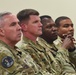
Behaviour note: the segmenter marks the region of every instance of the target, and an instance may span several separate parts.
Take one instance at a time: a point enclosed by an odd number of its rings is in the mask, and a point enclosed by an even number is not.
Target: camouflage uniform
[[[24,53],[26,51],[29,52],[33,59],[36,61],[36,63],[42,68],[42,70],[48,71],[50,73],[50,75],[61,75],[61,69],[60,69],[60,66],[57,61],[55,60],[52,54],[49,52],[48,48],[45,48],[38,44],[38,42],[35,43],[30,40],[28,38],[23,37],[23,41],[21,46],[21,49],[23,49],[24,50]],[[47,50],[46,49],[47,49]],[[47,51],[47,52],[46,52]],[[54,62],[53,62],[54,61]]]
[[[45,72],[46,71],[41,71],[39,66],[37,65],[36,64],[31,57],[27,52],[23,53],[24,52],[20,51],[16,46],[15,49],[12,48],[6,44],[4,42],[0,41],[0,75],[46,75]],[[47,75],[49,75],[48,73]]]
[[[61,46],[62,45],[57,42],[58,41],[54,42],[56,44],[49,44],[44,40],[42,38],[38,38],[39,45],[40,43],[43,47],[47,48],[48,47],[56,59],[61,65],[62,70],[62,74],[60,75],[76,75],[75,67],[69,60],[69,56],[68,58],[69,54],[68,56],[68,50],[62,48]]]
[[[75,71],[76,69],[76,43],[74,43],[75,47],[75,50],[71,51],[69,51],[66,49],[64,50],[66,54],[64,55],[68,55],[66,56],[70,59],[71,63],[73,63],[75,66]],[[61,38],[58,36],[58,39],[54,41],[54,43],[56,47],[60,47],[62,44]]]
[[[72,75],[73,74],[73,75],[76,75],[76,68],[75,68],[75,65],[70,61],[70,59],[69,59],[69,53],[68,50],[61,47],[62,44],[61,38],[59,36],[58,39],[54,41],[54,44],[55,46],[58,49],[56,57],[57,57],[57,60],[61,62],[62,65],[64,70],[65,74],[67,73],[67,75]],[[71,52],[70,56],[74,56],[74,54]],[[75,53],[75,52],[74,52]],[[73,55],[72,55],[73,54]],[[73,60],[73,59],[72,59]],[[74,72],[75,72],[75,73]],[[72,73],[72,74],[71,73]],[[74,73],[74,74],[73,73]]]
[[[69,52],[69,57],[71,62],[75,65],[75,70],[76,68],[76,48],[75,49],[75,50],[71,52]],[[76,46],[76,45],[75,43],[75,48]]]

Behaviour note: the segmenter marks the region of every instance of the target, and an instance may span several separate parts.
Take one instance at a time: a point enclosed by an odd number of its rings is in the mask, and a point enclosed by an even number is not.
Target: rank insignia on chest
[[[11,59],[13,58],[9,56],[5,56],[4,58],[3,56],[1,63],[4,68],[8,68],[12,66],[14,63],[13,59]]]

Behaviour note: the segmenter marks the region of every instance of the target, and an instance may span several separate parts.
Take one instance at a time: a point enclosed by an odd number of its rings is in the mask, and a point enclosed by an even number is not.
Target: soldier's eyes
[[[69,27],[69,25],[65,24],[67,25],[62,26],[65,27]]]
[[[14,22],[9,25],[11,26],[15,26],[16,24],[16,22]]]
[[[47,26],[47,28],[52,28],[52,26]]]
[[[66,27],[66,28],[70,26],[73,27],[73,24],[66,24],[62,27]]]

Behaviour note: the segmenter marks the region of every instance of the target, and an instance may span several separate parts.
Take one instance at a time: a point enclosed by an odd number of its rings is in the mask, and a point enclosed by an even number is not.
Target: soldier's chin
[[[56,40],[58,38],[56,37],[53,39]]]
[[[57,34],[55,34],[54,33],[53,38],[57,38]]]
[[[42,31],[41,33],[40,31],[39,36],[42,35]]]
[[[58,37],[53,37],[52,39],[54,42],[57,38]]]
[[[15,41],[18,42],[22,39],[20,38]]]

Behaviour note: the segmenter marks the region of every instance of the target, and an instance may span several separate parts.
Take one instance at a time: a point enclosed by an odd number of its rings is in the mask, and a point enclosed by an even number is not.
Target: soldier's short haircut
[[[17,15],[17,17],[21,23],[23,21],[28,21],[30,17],[30,15],[39,15],[39,12],[33,9],[25,9],[21,10]]]
[[[71,19],[69,17],[65,16],[62,16],[58,17],[55,21],[56,27],[59,27],[60,26],[60,22],[63,20],[67,19]]]
[[[51,16],[47,15],[42,15],[41,17],[40,15],[41,22],[44,26],[44,20],[42,19],[49,18],[47,19],[52,19]]]
[[[13,13],[10,12],[1,12],[0,15],[0,27],[2,27],[5,20],[5,18],[2,18],[6,15],[9,15]]]

